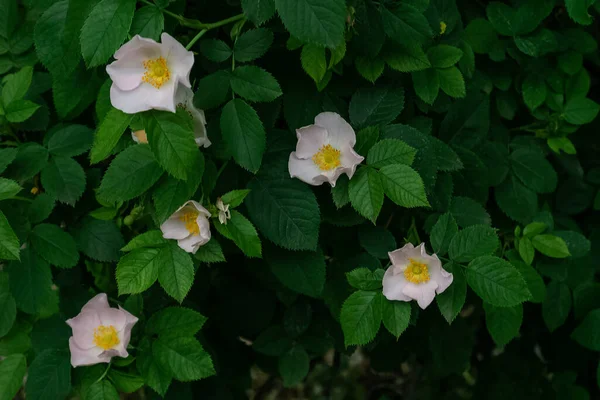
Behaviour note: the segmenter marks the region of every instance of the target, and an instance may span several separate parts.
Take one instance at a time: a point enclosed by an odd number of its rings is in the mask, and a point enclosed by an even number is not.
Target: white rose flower
[[[132,328],[139,319],[122,308],[110,308],[105,292],[97,295],[88,302],[77,316],[65,322],[72,328],[73,335],[69,339],[69,344],[71,356],[72,367],[85,366],[109,362],[113,356],[128,357],[127,347],[130,340]]]
[[[173,239],[177,240],[179,247],[189,253],[195,254],[201,246],[207,243],[211,238],[210,226],[208,218],[212,215],[208,211],[198,203],[194,201],[188,201],[162,224],[160,228],[165,239]]]
[[[231,213],[229,209],[229,204],[225,205],[222,200],[221,198],[218,198],[216,202],[216,206],[219,211],[218,219],[221,224],[225,224],[226,225],[228,220],[231,219]]]
[[[323,112],[315,117],[315,124],[300,128],[296,130],[298,140],[296,150],[290,154],[288,166],[291,178],[295,177],[309,184],[317,186],[329,181],[333,188],[338,178],[343,172],[351,179],[358,165],[365,159],[356,153],[353,148],[356,142],[356,136],[352,127],[337,113],[329,112]]]
[[[136,35],[128,42],[123,45],[114,55],[115,61],[107,66],[106,69],[113,83],[110,89],[110,97],[112,105],[116,108],[126,113],[131,114],[154,109],[176,112],[176,95],[179,85],[191,88],[189,77],[194,60],[193,52],[187,50],[177,41],[167,33],[161,33],[161,43]]]
[[[388,253],[392,264],[385,273],[383,279],[383,294],[388,300],[407,301],[416,300],[419,306],[424,309],[431,303],[436,295],[445,291],[453,281],[453,274],[444,270],[437,255],[427,255],[424,242],[415,248],[412,244],[408,243],[403,247],[392,252]]]
[[[193,94],[192,90],[184,86],[180,85],[175,96],[176,107],[184,109],[189,113],[193,121],[194,137],[195,141],[198,146],[209,147],[211,143],[207,136],[206,125],[206,121],[204,111],[196,108],[193,103]],[[137,143],[148,143],[146,131],[142,129],[143,130],[132,131],[132,139]]]

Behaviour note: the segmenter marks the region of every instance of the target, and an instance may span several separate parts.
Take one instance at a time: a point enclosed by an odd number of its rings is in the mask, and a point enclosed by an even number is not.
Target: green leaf
[[[343,304],[340,316],[340,321],[344,336],[344,342],[347,347],[351,345],[364,345],[372,341],[375,337],[379,329],[382,319],[384,298],[381,292],[377,291],[365,291],[359,290],[350,295]]]
[[[79,256],[76,244],[72,236],[65,232],[57,226],[52,224],[39,224],[33,230],[30,239],[33,247],[35,251],[51,264],[61,268],[72,268],[79,262]]]
[[[22,354],[13,354],[0,361],[0,400],[9,400],[14,399],[22,385],[25,374],[27,370],[26,357]]]
[[[1,17],[0,24],[0,37],[8,38],[13,31],[17,23],[18,15],[18,6],[16,1],[10,0],[3,0],[0,4]]]
[[[389,67],[400,72],[412,72],[425,70],[431,68],[431,64],[427,56],[420,45],[413,43],[404,43],[395,51],[386,55],[386,61]]]
[[[496,188],[495,193],[496,202],[502,211],[513,220],[523,223],[528,223],[535,215],[537,211],[537,195],[530,189],[526,187],[514,176],[509,176],[501,185]]]
[[[395,203],[403,207],[410,208],[422,206],[429,207],[429,203],[426,196],[422,179],[416,171],[405,165],[396,164],[383,167],[380,171],[380,175],[386,195]]]
[[[534,268],[522,262],[516,261],[510,262],[516,267],[523,277],[532,296],[533,297],[529,300],[534,303],[541,303],[545,299],[546,293],[546,287],[545,283],[543,279]]]
[[[20,246],[19,241],[5,216],[3,212],[0,210],[0,259],[7,260],[20,260]]]
[[[212,74],[206,76],[200,80],[199,79],[197,90],[194,96],[194,105],[201,109],[209,109],[217,107],[227,101],[230,89],[230,83],[231,75],[228,71],[220,70]]]
[[[168,240],[164,239],[160,230],[151,230],[136,236],[125,246],[120,251],[127,252],[140,248],[151,247],[160,247],[160,246],[168,243]]]
[[[377,171],[371,168],[363,168],[359,169],[349,183],[348,192],[350,201],[353,207],[358,213],[374,222],[375,222],[382,208],[384,200],[384,191],[381,179]]]
[[[511,307],[497,307],[487,303],[484,303],[486,326],[496,345],[501,347],[506,345],[513,339],[518,336],[523,319],[523,307],[521,304]]]
[[[200,49],[203,55],[210,60],[218,63],[225,61],[231,57],[232,51],[230,47],[224,42],[220,40],[214,39],[204,39],[200,44]]]
[[[114,383],[115,387],[121,392],[128,393],[132,393],[136,391],[141,388],[144,384],[144,380],[141,376],[133,374],[123,372],[113,369],[108,372],[108,376],[110,380]]]
[[[487,54],[495,48],[498,42],[498,38],[492,24],[484,18],[476,18],[471,20],[465,29],[464,36],[465,40],[470,44],[474,52],[478,54]]]
[[[588,313],[582,323],[572,332],[571,337],[573,339],[581,345],[593,351],[600,351],[600,309],[596,309]]]
[[[10,179],[0,178],[0,200],[8,199],[12,197],[22,190],[21,186],[16,182]]]
[[[167,268],[167,265],[161,265],[159,261],[159,254],[161,250],[153,248],[139,248],[122,257],[119,262],[116,269],[116,279],[119,291],[119,295],[140,293],[151,287],[157,279],[159,274],[159,268]]]
[[[574,98],[567,102],[562,117],[568,122],[575,125],[583,125],[592,122],[598,114],[600,107],[597,103],[587,98]]]
[[[465,303],[467,291],[467,283],[465,275],[459,266],[451,262],[444,265],[444,269],[453,273],[453,283],[444,291],[436,296],[436,301],[441,314],[450,325],[462,309]]]
[[[257,172],[261,164],[266,145],[266,135],[262,124],[255,110],[241,99],[233,99],[226,104],[221,114],[220,124],[223,137],[235,161],[241,166],[251,172]]]
[[[357,57],[355,60],[355,66],[360,75],[373,84],[383,73],[385,68],[385,61],[379,58]]]
[[[384,271],[379,269],[372,271],[367,268],[358,268],[346,273],[346,277],[350,286],[359,290],[374,291],[380,290],[382,287],[382,282]]]
[[[356,144],[353,149],[359,154],[367,154],[370,149],[375,145],[379,138],[380,132],[379,128],[376,126],[373,126],[364,128],[357,132],[356,137]],[[339,179],[338,182],[339,185]]]
[[[16,100],[8,104],[5,108],[6,118],[9,122],[16,123],[22,122],[30,118],[40,106],[32,101],[26,100],[20,99],[22,100]]]
[[[451,97],[456,98],[461,98],[466,96],[466,91],[464,79],[459,69],[455,67],[449,67],[451,68],[438,69],[437,72],[439,78],[440,86],[443,92],[444,92]]]
[[[158,335],[165,338],[169,337],[173,338],[187,336],[194,336],[203,326],[207,318],[196,311],[182,307],[167,307],[153,314],[146,325],[146,333],[150,335]]]
[[[107,380],[103,380],[92,384],[85,392],[85,400],[117,400],[120,398],[118,393],[114,386]]]
[[[148,145],[139,144],[129,147],[115,157],[111,163],[103,178],[97,193],[99,197],[110,203],[130,200],[142,194],[150,188],[160,177],[163,173],[162,169],[156,161]]]
[[[425,16],[418,10],[411,5],[403,3],[391,11],[382,6],[381,12],[384,31],[389,37],[399,43],[423,43],[434,35]]]
[[[301,54],[301,65],[305,72],[317,83],[322,81],[327,71],[327,64],[325,54],[325,48],[315,45],[307,44],[303,46]]]
[[[553,332],[565,323],[571,310],[571,292],[568,286],[564,283],[553,281],[548,284],[545,298],[542,303],[542,315],[545,323],[550,332]]]
[[[285,286],[294,291],[312,297],[320,297],[325,283],[326,271],[325,260],[323,254],[319,249],[317,252],[296,252],[292,253],[274,248],[273,251],[268,251],[266,255],[267,262],[272,272]]]
[[[515,37],[514,41],[520,51],[527,55],[537,58],[541,57],[549,53],[556,51],[558,46],[556,38],[553,32],[547,29],[541,29],[530,35]]]
[[[511,36],[515,33],[513,25],[515,18],[515,11],[513,8],[506,4],[494,1],[488,4],[486,8],[486,14],[490,22],[499,34],[507,36]]]
[[[54,197],[60,202],[68,204],[72,206],[77,202],[85,190],[86,184],[86,177],[83,168],[72,158],[56,156],[51,158],[50,163],[41,171],[41,181],[47,193]]]
[[[150,387],[162,396],[165,395],[172,380],[172,376],[162,369],[158,364],[153,354],[150,340],[146,338],[140,342],[139,348],[140,350],[137,356],[137,361],[136,365],[138,370],[148,386]]]
[[[130,34],[132,36],[137,34],[145,38],[149,38],[158,41],[161,33],[164,29],[164,17],[160,8],[155,6],[145,6],[140,8],[136,11],[131,25]]]
[[[45,261],[30,250],[24,250],[21,254],[21,261],[11,263],[9,271],[10,285],[11,291],[14,298],[19,309],[29,314],[38,314],[51,302],[54,294],[52,290],[52,274],[49,266]]]
[[[198,149],[194,139],[194,133],[191,125],[181,115],[163,111],[158,111],[152,110],[144,114],[144,128],[147,134],[150,147],[160,165],[166,169],[168,173],[178,179],[184,180],[188,179],[188,171],[190,171],[197,158]]]
[[[471,198],[458,196],[453,198],[450,207],[450,211],[459,226],[463,228],[474,225],[491,225],[491,218],[490,216],[482,205]]]
[[[555,258],[563,258],[567,257],[571,255],[567,246],[564,240],[560,237],[554,235],[548,234],[541,234],[543,235],[538,235],[532,238],[532,243],[536,250],[547,256]]]
[[[287,30],[295,37],[303,42],[316,44],[331,48],[338,46],[344,39],[344,34],[346,15],[346,8],[344,0],[330,0],[325,8],[319,0],[275,0],[275,4],[278,12]]]
[[[100,65],[106,63],[127,37],[134,15],[136,3],[130,0],[103,0],[95,6],[87,18],[81,30],[81,48],[82,54],[88,68]]]
[[[231,78],[231,86],[234,92],[246,99],[250,101],[263,102],[269,102],[274,100],[282,94],[281,89],[278,83],[272,75],[266,71],[256,66],[242,66],[235,69]]]
[[[518,270],[509,263],[497,257],[489,256],[482,256],[471,261],[466,269],[466,274],[467,282],[474,292],[486,302],[499,307],[511,307],[519,304],[529,299],[531,295],[523,278],[520,274]]]
[[[274,0],[242,0],[241,3],[243,11],[247,18],[251,21],[256,25],[260,25],[272,18],[275,13],[275,5]]]
[[[522,182],[525,186],[539,193],[550,193],[555,192],[558,178],[553,166],[537,151],[523,148],[515,151],[510,155],[511,167],[514,173]]]
[[[93,130],[85,126],[73,124],[60,127],[58,130],[53,133],[48,141],[47,146],[50,153],[57,156],[74,157],[82,154],[89,150],[92,145],[93,137]]]
[[[365,225],[360,228],[358,232],[359,242],[362,247],[370,254],[380,259],[388,259],[388,253],[396,249],[396,242],[394,236],[386,228],[375,226]]]
[[[105,221],[87,217],[81,223],[76,229],[73,235],[78,245],[79,250],[92,259],[104,262],[115,262],[119,260],[120,256],[120,249],[125,245],[122,234],[113,221]]]
[[[0,149],[0,173],[3,173],[6,169],[13,161],[17,155],[18,150],[15,148],[6,148],[4,149]]]
[[[259,28],[244,32],[243,34],[239,36],[234,45],[234,49],[233,50],[236,62],[247,62],[252,61],[261,57],[267,52],[273,41],[273,34],[269,29],[263,28]]]
[[[286,387],[291,387],[303,381],[306,377],[309,371],[310,363],[310,359],[304,348],[301,345],[297,344],[278,358],[278,370],[283,380],[283,385]]]
[[[537,73],[527,75],[522,84],[523,99],[526,105],[532,110],[536,109],[538,107],[543,104],[547,96],[548,89],[543,76]]]
[[[396,301],[382,300],[382,320],[384,325],[392,335],[398,339],[403,332],[407,329],[411,318],[411,308],[410,303],[406,302]]]
[[[404,107],[404,89],[391,86],[383,86],[381,87],[370,87],[359,89],[352,97],[349,112],[351,122],[358,127],[363,127],[375,125],[386,125],[395,120],[402,111]]]
[[[447,253],[452,240],[458,232],[458,226],[452,214],[446,213],[439,217],[436,223],[431,230],[430,238],[433,249],[436,254],[443,255]]]
[[[262,247],[260,239],[256,230],[250,221],[244,216],[236,210],[231,210],[231,218],[226,225],[224,225],[219,223],[214,225],[222,235],[234,241],[238,247],[242,250],[247,257],[262,257]]]
[[[156,262],[158,271],[158,281],[168,295],[172,297],[180,303],[183,301],[191,288],[193,283],[195,270],[191,256],[173,242],[163,248],[159,252],[156,258]]]
[[[573,51],[568,51],[568,52],[560,54],[557,59],[559,68],[568,75],[574,75],[578,73],[582,69],[583,63],[583,54]]]
[[[456,47],[443,44],[439,44],[441,45],[434,46],[428,49],[427,56],[431,64],[435,68],[449,68],[455,65],[461,59],[463,55],[463,51]]]
[[[33,67],[25,67],[15,73],[8,75],[3,78],[4,84],[2,88],[2,99],[4,105],[8,105],[12,102],[23,98],[31,85],[33,73]]]
[[[56,399],[65,399],[71,390],[71,366],[68,352],[53,350],[45,350],[34,359],[28,370],[28,378],[25,386],[28,399],[40,400],[49,398]]]
[[[430,68],[425,70],[412,72],[411,76],[412,76],[413,85],[415,92],[419,97],[422,100],[426,103],[432,105],[436,99],[438,95],[440,87],[440,79],[438,71]]]
[[[526,264],[531,265],[533,261],[535,254],[535,250],[532,243],[530,239],[526,237],[519,239],[518,251],[521,257]]]
[[[588,8],[595,2],[592,0],[565,0],[565,4],[569,17],[579,24],[585,25],[589,25],[593,22],[593,18],[588,12]]]
[[[153,343],[152,350],[153,356],[160,368],[165,371],[176,379],[184,382],[189,381],[202,379],[214,375],[215,371],[211,359],[209,355],[195,338],[188,337],[173,338],[160,338]]]
[[[349,180],[346,175],[341,175],[338,179],[335,186],[331,188],[331,192],[333,201],[335,205],[338,209],[343,207],[350,202],[349,193]]]
[[[456,262],[468,262],[478,257],[493,254],[500,245],[500,242],[494,229],[485,225],[473,225],[464,229],[454,236],[450,243],[449,250],[449,255],[452,260]]]
[[[298,181],[270,179],[259,175],[249,183],[248,188],[252,190],[248,195],[245,202],[250,219],[263,235],[272,242],[287,249],[298,250],[316,250],[318,241],[320,218],[320,213],[318,204],[314,194],[306,185]]]
[[[233,190],[222,195],[221,199],[223,203],[230,206],[230,208],[235,208],[241,205],[246,197],[250,193],[250,189],[245,189],[241,190]]]
[[[133,118],[133,114],[126,114],[121,111],[114,108],[111,108],[106,115],[100,124],[95,134],[93,146],[90,153],[91,164],[97,163],[103,160],[112,154],[113,150],[119,141],[121,137],[130,124]]]
[[[16,319],[17,311],[15,299],[13,297],[8,291],[0,292],[0,337],[3,337],[7,335],[13,326]],[[0,365],[0,371],[2,368]],[[0,382],[1,384],[1,377]]]
[[[216,238],[212,238],[209,242],[199,248],[197,252],[194,254],[194,258],[202,262],[207,263],[217,263],[226,261],[223,251],[219,243]]]
[[[388,165],[397,164],[411,165],[413,162],[416,154],[416,150],[400,140],[392,139],[384,139],[374,145],[368,152],[367,161],[370,166],[374,168],[380,168]]]

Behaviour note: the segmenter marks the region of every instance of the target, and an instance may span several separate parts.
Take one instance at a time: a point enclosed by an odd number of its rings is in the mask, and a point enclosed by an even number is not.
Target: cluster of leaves
[[[374,370],[401,375],[408,386],[423,388],[418,398],[555,398],[586,399],[600,380],[600,291],[595,262],[600,244],[600,166],[598,162],[598,92],[594,76],[600,73],[596,21],[600,6],[589,0],[536,0],[479,2],[454,0],[249,0],[219,2],[174,0],[0,0],[0,400],[11,399],[20,392],[31,398],[118,399],[119,393],[152,392],[166,398],[243,398],[251,386],[250,371],[255,365],[290,387],[308,378],[315,361],[333,349],[336,361],[362,346]],[[205,111],[210,148],[197,149],[188,112],[151,111],[130,115],[112,107],[106,67],[115,51],[134,34],[157,40],[165,30],[196,53],[191,79],[195,105]],[[289,177],[288,159],[296,144],[295,129],[312,123],[323,110],[338,113],[356,129],[356,152],[366,158],[351,180],[342,176],[335,186],[312,187]],[[130,357],[104,365],[70,368],[68,345],[71,330],[66,324],[94,294],[101,292],[139,318],[132,334]],[[382,280],[391,250],[424,241],[455,279],[426,311],[412,303],[389,301],[382,295]],[[212,239],[192,256],[164,237],[158,227],[186,201],[193,199],[210,209]],[[222,225],[215,205],[218,198],[231,207],[231,219]],[[145,129],[149,144],[135,144],[129,131]],[[395,395],[397,387],[382,385],[373,395]]]

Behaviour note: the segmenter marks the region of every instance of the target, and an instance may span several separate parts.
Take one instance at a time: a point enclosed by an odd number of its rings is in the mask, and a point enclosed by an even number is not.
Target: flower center
[[[197,222],[197,218],[199,214],[199,212],[195,210],[191,210],[186,212],[179,218],[185,225],[185,227],[190,234],[195,235],[199,235],[200,232],[200,228]]]
[[[143,64],[146,71],[142,77],[142,81],[150,84],[158,89],[164,84],[169,81],[170,77],[170,72],[167,65],[166,60],[162,57],[158,57],[160,58],[147,60]]]
[[[111,325],[109,326],[99,325],[94,331],[94,344],[102,349],[107,350],[113,348],[120,343],[115,327]]]
[[[409,264],[405,271],[404,270],[404,275],[407,280],[412,283],[418,284],[428,282],[430,278],[427,265],[425,263],[419,262],[413,259],[409,259]]]
[[[329,144],[322,146],[317,153],[314,154],[312,158],[313,162],[318,166],[320,170],[325,171],[333,170],[341,165],[340,159],[341,153],[340,151]]]

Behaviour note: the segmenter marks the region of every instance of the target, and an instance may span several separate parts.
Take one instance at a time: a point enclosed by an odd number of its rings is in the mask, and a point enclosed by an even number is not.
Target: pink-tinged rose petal
[[[187,229],[184,222],[180,220],[178,213],[176,213],[164,222],[160,227],[161,230],[165,239],[171,239],[180,240],[187,237],[191,234]]]
[[[174,98],[174,94],[176,89],[176,83],[172,78],[159,89],[147,83],[142,84],[133,90],[125,91],[121,90],[113,83],[110,89],[110,94],[111,104],[116,108],[128,114],[133,114],[153,109],[161,110],[165,111],[176,112],[176,106]]]
[[[339,114],[331,112],[325,112],[318,114],[315,118],[315,124],[326,129],[328,133],[328,139],[330,144],[334,147],[339,149],[347,145],[353,147],[356,142],[356,136],[353,129]]]
[[[297,138],[298,140],[295,153],[297,158],[304,159],[312,159],[313,155],[318,152],[323,145],[327,144],[327,131],[325,128],[315,125],[312,125],[303,127],[296,130]]]
[[[95,310],[90,310],[86,311],[83,311],[75,317],[66,321],[66,322],[72,329],[73,333],[73,337],[79,348],[86,350],[95,347],[94,340],[94,331],[97,326],[101,325],[101,321],[98,314]]]
[[[184,46],[167,33],[163,32],[161,36],[161,48],[162,56],[166,59],[172,75],[175,75],[180,83],[191,89],[191,84],[189,80],[190,73],[194,62],[194,57],[193,52],[186,50]]]
[[[160,54],[160,46],[157,42],[152,39],[142,37],[139,35],[135,35],[133,38],[122,46],[115,52],[114,57],[117,60],[124,58],[128,54],[136,51],[142,49],[149,49],[146,51],[152,51],[152,54]]]
[[[433,300],[435,298],[436,290],[438,286],[437,282],[430,280],[429,282],[418,284],[409,283],[405,285],[402,291],[405,295],[417,301],[418,304],[421,309],[425,309]]]
[[[301,159],[297,157],[295,152],[292,152],[289,159],[288,166],[289,172],[291,177],[300,179],[304,182],[314,186],[318,186],[328,181],[327,177],[323,175],[321,170],[315,164],[312,159]]]
[[[124,313],[120,310],[116,308],[107,308],[109,309],[102,310],[98,312],[99,317],[102,325],[107,327],[112,325],[117,331],[121,331],[124,327],[126,323],[126,317]]]
[[[358,155],[350,145],[346,145],[345,147],[341,149],[341,163],[344,174],[345,172],[350,180],[353,176],[357,167],[365,158],[359,155]]]
[[[383,293],[385,297],[389,300],[394,301],[403,301],[407,302],[413,300],[402,292],[404,288],[408,283],[402,273],[398,274],[394,274],[394,266],[390,266],[386,271],[384,275],[382,283],[383,285]]]
[[[69,346],[71,357],[71,363],[73,367],[94,365],[100,363],[108,363],[111,357],[109,357],[102,355],[103,350],[97,347],[95,347],[88,349],[83,349],[78,347],[73,337],[69,337]]]
[[[177,242],[179,247],[188,253],[195,254],[201,246],[203,244],[206,242],[200,235],[190,235],[190,236]]]
[[[110,308],[108,301],[107,295],[104,293],[100,293],[88,301],[84,306],[80,312],[86,312],[92,310],[98,312],[102,310]]]

